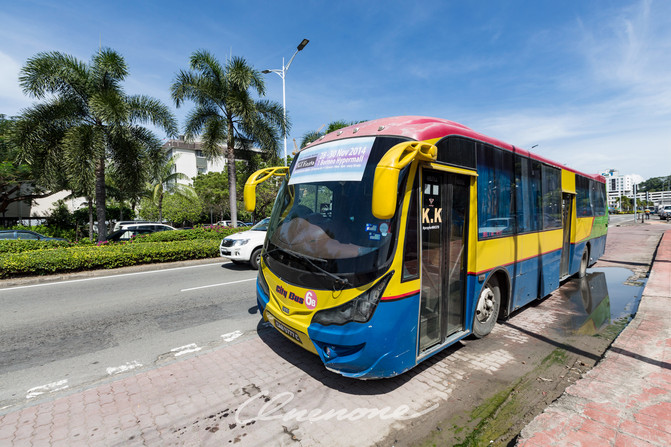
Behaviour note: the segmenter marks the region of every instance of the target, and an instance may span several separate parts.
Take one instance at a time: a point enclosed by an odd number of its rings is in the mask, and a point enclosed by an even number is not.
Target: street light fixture
[[[295,52],[285,67],[284,62],[284,57],[282,63],[283,65],[281,69],[271,69],[263,70],[262,73],[266,74],[271,73],[275,73],[279,75],[282,80],[283,94],[283,103],[284,119],[286,123],[286,103],[285,76],[293,60],[299,51],[303,50],[308,43],[309,43],[309,39],[303,39],[297,47]],[[284,140],[284,161],[285,167],[288,163],[287,154],[287,137],[285,131]]]

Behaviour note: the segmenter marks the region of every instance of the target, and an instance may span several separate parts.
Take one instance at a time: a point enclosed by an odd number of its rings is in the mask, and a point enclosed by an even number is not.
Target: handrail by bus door
[[[372,204],[372,214],[379,219],[390,219],[395,213],[396,209],[398,186],[398,179],[401,170],[416,159],[424,161],[434,162],[437,158],[437,146],[424,142],[413,141],[400,143],[392,147],[382,158],[376,167],[374,178]]]
[[[285,167],[275,167],[260,169],[253,173],[247,180],[244,187],[244,200],[245,208],[248,212],[252,212],[255,210],[256,200],[256,186],[268,180],[274,176],[283,177],[287,175],[289,171],[289,167],[283,166]]]

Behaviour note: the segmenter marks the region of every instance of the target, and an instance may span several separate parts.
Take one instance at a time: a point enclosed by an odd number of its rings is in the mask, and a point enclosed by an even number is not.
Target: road
[[[218,345],[239,337],[255,335],[259,319],[255,303],[255,285],[256,271],[227,262],[211,261],[204,264],[158,270],[125,273],[0,288],[0,302],[3,310],[0,314],[0,409],[61,387],[73,388],[132,370],[144,370],[192,353]]]
[[[14,444],[95,445],[230,445],[248,446],[329,445],[488,445],[507,445],[531,419],[544,410],[599,359],[637,304],[658,239],[671,225],[652,221],[650,225],[610,225],[605,255],[583,282],[572,278],[550,296],[517,312],[482,340],[467,339],[434,356],[400,376],[387,380],[361,381],[344,378],[325,369],[319,358],[289,342],[277,331],[263,327],[253,307],[254,271],[220,263],[184,269],[40,286],[35,298],[27,298],[29,289],[0,289],[3,314],[0,330],[1,356],[12,355],[0,377],[1,394],[12,388],[11,402],[0,405],[0,443]],[[39,353],[37,361],[24,349]]]

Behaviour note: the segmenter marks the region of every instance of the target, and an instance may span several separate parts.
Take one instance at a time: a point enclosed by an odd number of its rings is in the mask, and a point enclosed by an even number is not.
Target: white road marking
[[[197,344],[193,343],[191,344],[180,347],[172,349],[171,348],[171,352],[173,352],[175,356],[178,356],[194,352],[200,351],[202,348],[197,346]]]
[[[108,375],[113,375],[121,373],[143,366],[142,364],[137,361],[132,361],[134,362],[128,362],[124,365],[123,365],[116,367],[107,367],[106,371]]]
[[[67,280],[52,282],[28,285],[3,288],[0,288],[0,292],[7,290],[14,290],[38,287],[52,286],[53,285],[67,284],[79,282],[91,281],[116,278],[121,277],[141,275],[155,273],[168,272],[177,270],[197,268],[206,267],[210,267],[214,265],[220,265],[221,261],[214,263],[192,266],[178,267],[172,268],[130,273],[123,274],[109,275],[97,277]]]
[[[49,393],[59,391],[68,388],[68,380],[64,379],[59,381],[36,387],[32,388],[27,391],[26,399],[30,399],[46,393]]]
[[[225,283],[221,283],[209,285],[190,288],[180,290],[180,292],[183,292],[195,290],[202,289],[206,288],[223,286],[233,284],[251,281],[256,281],[256,277],[253,278]]]
[[[222,338],[225,342],[229,342],[243,335],[243,332],[238,330],[230,333],[224,334],[221,336]]]

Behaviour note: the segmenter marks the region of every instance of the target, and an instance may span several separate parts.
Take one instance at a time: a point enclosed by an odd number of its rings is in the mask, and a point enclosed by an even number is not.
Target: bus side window
[[[405,240],[403,258],[403,265],[402,282],[419,278],[418,247],[418,215],[419,211],[418,207],[419,177],[419,170],[417,170],[414,181],[409,206],[405,234]]]
[[[513,153],[480,143],[477,145],[478,199],[478,231],[480,239],[484,239],[515,234],[516,229],[516,215],[514,207],[514,168]]]
[[[588,217],[592,216],[592,211],[590,201],[590,181],[585,177],[578,175],[577,174],[576,178],[577,206],[577,213],[578,217]]]
[[[543,230],[562,228],[561,203],[561,170],[550,166],[542,165],[542,196],[543,218]]]

